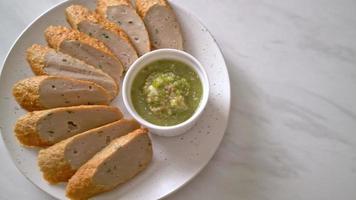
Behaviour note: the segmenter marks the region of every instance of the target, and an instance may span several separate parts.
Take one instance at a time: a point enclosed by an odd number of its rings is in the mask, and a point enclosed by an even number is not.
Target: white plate
[[[146,170],[127,183],[112,191],[99,195],[94,199],[158,199],[164,197],[180,188],[200,172],[212,157],[217,149],[226,129],[230,107],[230,84],[227,69],[222,55],[215,41],[208,31],[199,21],[196,17],[176,5],[172,4],[181,24],[185,40],[185,49],[199,60],[206,69],[210,82],[209,102],[207,108],[196,126],[184,135],[172,138],[167,138],[151,135],[153,141],[154,155],[152,162]],[[46,12],[28,27],[18,39],[6,58],[0,80],[0,124],[2,136],[10,155],[18,168],[30,181],[49,194],[59,199],[65,199],[65,184],[55,185],[49,185],[43,179],[36,162],[37,150],[21,147],[14,136],[13,129],[16,119],[25,113],[14,100],[11,93],[12,85],[22,79],[33,75],[25,59],[25,50],[34,43],[45,44],[43,32],[48,25],[67,25],[64,14],[64,9],[72,3],[79,3],[94,9],[95,5],[95,0],[75,0],[62,3]],[[120,95],[113,103],[121,108],[127,114]]]

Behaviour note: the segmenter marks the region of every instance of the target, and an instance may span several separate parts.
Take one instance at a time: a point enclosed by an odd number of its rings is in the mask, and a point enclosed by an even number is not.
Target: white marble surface
[[[180,190],[167,198],[171,200],[196,199],[289,200],[356,200],[356,11],[356,1],[352,0],[264,0],[177,0],[174,2],[195,13],[214,35],[224,54],[229,70],[232,87],[232,106],[229,126],[220,148],[210,163],[195,179]],[[0,60],[3,60],[12,43],[24,28],[36,17],[62,0],[0,0]],[[7,154],[1,139],[0,142],[0,199],[21,199],[34,200],[51,198],[29,183],[17,170]]]

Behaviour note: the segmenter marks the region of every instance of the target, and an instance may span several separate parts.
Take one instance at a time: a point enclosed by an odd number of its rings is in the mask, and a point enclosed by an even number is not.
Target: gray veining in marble
[[[178,4],[194,13],[208,28],[215,37],[222,50],[227,62],[232,88],[232,106],[229,126],[220,148],[210,163],[191,183],[167,198],[172,200],[195,199],[287,200],[356,200],[356,37],[356,0],[276,0],[272,1],[264,0],[174,0]],[[15,0],[9,1],[1,0],[0,5],[0,39],[1,43],[0,59],[3,60],[12,43],[24,28],[35,18],[50,7],[60,2],[60,0]],[[2,166],[0,170],[0,199],[51,199],[30,183],[18,172],[0,141],[0,155]]]

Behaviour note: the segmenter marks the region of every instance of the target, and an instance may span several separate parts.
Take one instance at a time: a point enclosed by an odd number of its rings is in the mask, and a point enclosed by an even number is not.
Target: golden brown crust
[[[40,120],[47,115],[57,112],[63,112],[68,110],[77,109],[84,109],[91,108],[96,109],[105,108],[106,110],[110,110],[118,114],[119,118],[122,118],[123,115],[119,108],[111,106],[101,105],[82,105],[80,106],[63,107],[37,111],[30,112],[18,119],[15,125],[14,131],[16,136],[20,143],[26,146],[31,146],[46,147],[54,144],[52,142],[46,141],[41,138],[38,132],[37,125]]]
[[[49,26],[45,31],[45,36],[48,43],[51,47],[57,50],[59,50],[60,46],[63,41],[68,40],[78,41],[81,43],[86,44],[90,46],[111,56],[113,56],[113,54],[102,42],[83,33],[76,30],[71,29],[61,26]]]
[[[65,140],[61,142],[60,142],[54,146],[49,147],[49,148],[41,150],[38,155],[38,165],[43,174],[44,179],[48,181],[49,183],[53,184],[66,181],[74,174],[76,170],[72,169],[70,165],[66,160],[64,157],[64,153],[65,147],[68,142],[70,142],[70,140]]]
[[[29,111],[40,110],[51,108],[54,108],[52,107],[47,107],[42,104],[39,92],[42,80],[43,81],[52,79],[60,79],[78,83],[91,85],[96,88],[96,89],[101,91],[101,93],[105,95],[108,100],[104,105],[108,105],[109,103],[110,96],[108,92],[101,86],[97,84],[92,82],[75,79],[64,77],[41,75],[43,76],[36,76],[25,79],[18,82],[14,85],[13,90],[13,95],[21,107]]]
[[[103,18],[107,19],[108,18],[107,13],[108,9],[112,7],[121,7],[126,9],[130,9],[138,16],[134,16],[132,17],[137,17],[143,22],[141,22],[144,27],[144,22],[136,11],[136,10],[131,4],[130,0],[97,0],[97,3],[96,12],[100,14]],[[135,48],[138,54],[138,55],[142,55],[150,51],[151,50],[151,46],[148,33],[146,29],[147,28],[144,28],[143,32],[139,33],[144,35],[143,38],[147,37],[147,42],[143,41],[145,43],[139,42],[143,44],[135,44],[134,40],[136,39],[134,37],[129,35],[130,40]],[[129,30],[125,29],[123,30],[127,31]]]
[[[20,81],[15,84],[12,91],[15,98],[19,105],[25,109],[29,111],[44,109],[46,108],[40,103],[39,89],[40,83],[41,82],[47,78],[49,76],[35,76],[37,77],[33,77],[26,79]]]
[[[69,138],[57,143],[52,146],[47,148],[40,151],[38,157],[38,164],[43,174],[43,176],[48,182],[52,184],[68,181],[73,175],[77,170],[77,168],[72,166],[69,162],[68,158],[65,157],[66,153],[65,153],[69,146],[73,146],[73,142],[79,139],[79,140],[86,136],[86,135],[91,134],[94,132],[100,132],[101,130],[121,122],[129,122],[131,121],[126,119],[121,119],[121,120],[110,123],[84,132]],[[136,128],[140,128],[140,124],[134,120],[130,120],[135,123]]]
[[[117,25],[116,24],[105,19],[98,14],[92,11],[91,11],[85,7],[80,5],[72,5],[67,8],[66,9],[66,14],[67,20],[72,27],[76,29],[77,29],[77,25],[81,22],[86,20],[96,24],[100,24],[101,25],[106,29],[111,31],[117,34],[118,36],[126,41],[132,46],[132,45],[126,33]]]
[[[51,52],[54,53],[61,54],[61,53],[49,47],[37,44],[32,45],[28,50],[27,48],[26,54],[27,60],[33,72],[37,75],[52,75],[47,73],[44,69],[46,67],[47,63],[46,59],[46,55]],[[104,76],[112,80],[115,85],[115,91],[114,95],[111,95],[111,101],[117,95],[119,87],[112,77],[107,74],[101,70],[94,67],[90,65],[86,64],[89,67],[93,70],[100,71],[100,73]],[[99,86],[104,87],[105,91],[109,93],[109,95],[111,90],[106,88],[102,85],[95,81],[91,81],[89,82],[94,82]],[[88,81],[90,80],[84,79],[79,79],[72,77],[72,78],[83,81]],[[73,59],[77,60],[77,62],[82,62],[84,65],[84,62],[73,57]]]
[[[101,15],[105,17],[106,17],[106,12],[108,7],[121,5],[125,5],[131,7],[133,7],[132,6],[129,0],[97,0],[97,4],[96,11]]]
[[[68,182],[66,189],[66,196],[72,200],[85,200],[89,198],[89,197],[99,193],[104,192],[104,187],[96,184],[92,181],[91,177],[93,177],[96,171],[96,164],[89,163],[89,162],[84,165],[72,176]],[[70,184],[73,183],[75,184]]]
[[[136,8],[140,16],[143,18],[145,17],[150,8],[156,5],[164,6],[170,8],[170,7],[167,1],[165,0],[136,0]]]
[[[17,138],[20,143],[26,146],[32,146],[45,147],[50,145],[51,144],[41,139],[38,134],[37,129],[37,124],[40,118],[48,113],[49,112],[43,111],[45,112],[31,112],[19,118],[15,125],[14,131]]]
[[[95,174],[99,166],[103,164],[105,160],[112,156],[117,150],[126,145],[132,140],[137,137],[148,134],[148,129],[144,128],[140,128],[126,135],[112,141],[109,145],[99,152],[91,159],[78,170],[75,174],[69,181],[66,190],[66,196],[73,200],[82,200],[87,199],[97,194],[114,189],[112,188],[108,188],[95,183],[92,178]],[[152,149],[150,144],[150,157],[148,158],[146,163],[142,163],[141,167],[134,176],[136,175],[148,165],[152,158]]]
[[[72,5],[68,7],[67,7],[65,11],[66,18],[71,27],[77,30],[77,25],[84,20],[87,20],[94,23],[98,23],[98,21],[94,13],[85,7],[81,5]]]
[[[26,58],[33,72],[37,75],[46,75],[46,74],[43,69],[45,66],[45,55],[49,52],[54,50],[46,46],[43,46],[38,44],[34,44],[26,50]]]

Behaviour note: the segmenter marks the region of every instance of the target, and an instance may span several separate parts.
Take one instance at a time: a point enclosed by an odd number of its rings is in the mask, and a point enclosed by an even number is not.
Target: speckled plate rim
[[[221,51],[221,48],[219,44],[213,35],[200,19],[200,18],[190,12],[188,13],[193,17],[199,22],[201,26],[205,28],[205,29],[213,39],[219,50],[219,53],[223,60],[224,67],[226,71],[225,72],[227,76],[228,82],[228,88],[226,89],[228,92],[229,97],[228,108],[227,119],[231,118],[230,117],[231,107],[231,84],[229,75],[225,60],[225,58]],[[160,199],[162,199],[171,195],[175,193],[180,189],[187,185],[188,184],[203,171],[203,170],[213,158],[216,152],[220,146],[223,139],[228,126],[228,122],[227,120],[224,126],[224,131],[223,129],[224,134],[220,139],[220,141],[218,141],[218,144],[214,151],[215,153],[212,154],[210,158],[206,161],[206,163],[202,165],[200,169],[198,169],[197,173],[193,176],[186,180],[186,182],[181,185],[181,186],[161,197]],[[183,9],[185,8],[178,6],[177,6]]]
[[[4,66],[5,66],[9,56],[10,56],[10,54],[17,43],[23,36],[26,31],[39,19],[45,15],[52,10],[64,3],[71,0],[65,0],[63,1],[58,3],[48,9],[41,14],[32,21],[31,21],[29,25],[24,28],[24,29],[15,40],[12,44],[5,57],[3,61],[2,66],[0,73],[0,84],[3,80],[3,76]],[[5,139],[3,133],[2,127],[0,127],[0,134],[6,148],[6,152],[7,152],[10,158],[14,164],[16,168],[31,184],[35,186],[39,189],[44,192],[48,195],[54,198],[56,198],[50,194],[50,193],[43,189],[38,185],[34,183],[31,179],[22,172],[17,165],[15,160],[10,151],[9,150],[8,144],[5,141]]]
[[[223,135],[217,143],[218,144],[214,150],[215,153],[212,154],[209,159],[207,159],[205,163],[199,168],[195,174],[188,179],[182,184],[174,190],[168,192],[164,195],[159,198],[160,199],[167,197],[171,195],[188,184],[192,180],[203,170],[214,156],[220,145],[227,128],[228,120],[230,116],[231,100],[231,88],[229,75],[226,64],[225,59],[221,51],[220,46],[214,37],[204,24],[201,22],[200,18],[188,11],[180,6],[174,5],[174,6],[186,11],[189,15],[197,20],[200,24],[200,26],[204,27],[218,48],[218,52],[219,56],[221,56],[223,60],[224,70],[223,72],[227,75],[228,87],[226,90],[228,92],[229,100],[227,104],[228,109],[227,118],[223,126],[223,130],[224,134]],[[11,46],[4,59],[2,63],[3,67],[0,72],[0,84],[3,80],[3,70],[10,55],[13,49],[17,43],[23,36],[26,31],[38,20],[46,15],[57,7],[63,4],[72,1],[70,0],[65,0],[58,3],[51,7],[45,11],[40,15],[33,20],[20,34],[15,40]],[[7,151],[12,161],[15,165],[17,169],[27,180],[38,188],[42,191],[54,198],[57,198],[41,187],[34,182],[27,176],[23,173],[17,165],[14,158],[9,150],[8,144],[5,142],[4,143]],[[3,141],[5,141],[3,133],[2,127],[0,125],[0,133]]]

